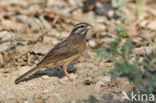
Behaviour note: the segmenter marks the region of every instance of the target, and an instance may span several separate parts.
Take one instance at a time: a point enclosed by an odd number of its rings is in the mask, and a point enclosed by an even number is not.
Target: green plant
[[[156,89],[156,53],[152,54],[146,55],[144,55],[143,66],[144,70],[143,77],[145,84],[147,88],[147,92],[151,93],[152,92]]]
[[[156,89],[156,53],[145,55],[143,57],[143,61],[140,61],[140,56],[133,56],[132,52],[133,48],[133,44],[132,44],[131,40],[126,38],[126,30],[124,27],[120,26],[119,26],[115,28],[116,32],[120,35],[116,38],[117,39],[109,44],[110,47],[108,48],[97,49],[93,50],[97,53],[98,56],[103,57],[110,60],[114,63],[114,69],[108,72],[114,78],[121,77],[125,77],[131,82],[132,82],[135,88],[135,90],[139,90],[142,93],[153,93]],[[126,40],[123,45],[120,45],[120,44],[123,39],[127,39]]]
[[[109,45],[111,46],[108,48],[94,49],[94,51],[98,56],[103,57],[106,59],[108,59],[112,61],[117,61],[123,59],[121,58],[121,54],[118,50],[119,46],[119,42],[120,43],[122,39],[126,37],[126,28],[123,26],[116,26],[115,29],[116,33],[117,31],[118,36],[115,41],[110,43]],[[129,47],[131,47],[130,45]]]

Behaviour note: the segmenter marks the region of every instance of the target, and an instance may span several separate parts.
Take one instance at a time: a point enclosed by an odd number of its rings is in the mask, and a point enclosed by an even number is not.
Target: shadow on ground
[[[55,66],[57,67],[53,67],[45,70],[40,70],[35,73],[31,76],[21,81],[23,82],[24,81],[28,81],[32,79],[42,77],[40,76],[46,75],[50,77],[56,77],[61,78],[65,76],[60,66]],[[73,63],[71,64],[69,64],[67,68],[67,72],[70,73],[75,73],[77,69],[75,68]]]

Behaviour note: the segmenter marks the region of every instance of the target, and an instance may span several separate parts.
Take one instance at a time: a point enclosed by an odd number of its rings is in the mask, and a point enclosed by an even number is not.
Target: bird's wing
[[[46,65],[50,63],[57,63],[57,62],[68,58],[74,56],[74,55],[79,53],[81,51],[78,49],[82,48],[78,46],[80,46],[79,41],[75,40],[68,38],[70,39],[67,39],[60,43],[55,46],[55,48],[51,49],[47,54],[41,61],[38,65]]]

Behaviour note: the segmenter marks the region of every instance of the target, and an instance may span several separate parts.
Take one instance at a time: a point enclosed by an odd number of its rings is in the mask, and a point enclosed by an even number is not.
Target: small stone
[[[96,5],[97,8],[102,8],[103,6],[103,4],[99,2],[97,2]]]
[[[89,44],[91,47],[95,47],[96,46],[96,42],[92,40],[91,41],[90,39]]]
[[[37,43],[32,49],[33,52],[37,54],[46,54],[50,49],[51,47],[52,49],[51,45],[49,45],[41,43]]]
[[[25,15],[17,15],[16,19],[17,21],[25,23],[25,21],[29,20],[27,19],[29,18]]]
[[[73,0],[68,0],[69,4],[73,6],[76,5],[77,2]]]
[[[150,29],[156,30],[156,20],[152,21],[151,21],[148,26]]]
[[[22,101],[25,103],[30,103],[26,100]]]
[[[58,39],[46,36],[45,35],[43,41],[46,43],[55,45],[59,43]]]
[[[40,16],[40,18],[42,22],[42,23],[46,30],[51,30],[52,27],[50,23],[46,20],[45,19],[43,16]]]
[[[28,25],[30,25],[30,26],[33,31],[37,31],[40,30],[41,26],[41,22],[37,19],[33,18],[29,18],[27,21]]]
[[[18,30],[21,29],[22,25],[22,23],[18,23],[12,20],[3,20],[5,19],[1,20],[1,26],[4,28],[10,28],[14,30]]]
[[[85,80],[84,83],[84,85],[88,86],[94,83],[92,80]]]
[[[99,23],[99,24],[94,26],[96,27],[95,30],[97,29],[98,30],[105,30],[107,28],[104,24]]]
[[[15,39],[15,38],[17,34],[11,31],[9,31],[5,30],[7,31],[3,30],[5,31],[0,31],[0,38],[2,41],[6,41]]]
[[[145,27],[148,23],[150,21],[146,20],[142,20],[144,21],[141,21],[139,25],[143,27]]]
[[[60,39],[64,39],[69,35],[68,32],[63,31],[65,32],[61,32],[56,35],[57,38]]]
[[[98,24],[95,25],[95,27],[98,26],[100,23],[105,23],[105,21],[107,21],[107,18],[105,16],[98,16],[98,17],[96,17],[96,20]],[[97,28],[97,29],[99,29]],[[96,29],[96,28],[95,28]]]
[[[50,79],[50,77],[46,75],[42,76],[42,80],[43,79],[45,80]]]
[[[108,11],[108,15],[111,19],[113,17],[114,13],[114,11],[112,10],[110,10]]]

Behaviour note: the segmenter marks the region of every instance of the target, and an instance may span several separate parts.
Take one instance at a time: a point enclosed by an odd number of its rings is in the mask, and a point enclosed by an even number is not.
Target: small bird
[[[73,79],[69,76],[67,71],[66,71],[68,64],[74,61],[80,57],[85,50],[86,48],[86,36],[89,29],[93,27],[93,26],[87,23],[77,23],[72,30],[71,34],[63,41],[57,44],[54,48],[50,49],[50,50],[42,60],[32,69],[25,73],[15,80],[15,84],[17,84],[26,78],[33,74],[40,69],[45,68],[47,68],[57,66],[59,65],[62,69],[65,75],[66,76],[71,80]]]

